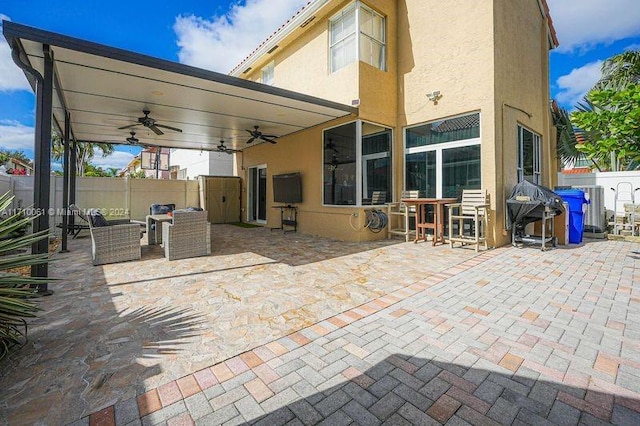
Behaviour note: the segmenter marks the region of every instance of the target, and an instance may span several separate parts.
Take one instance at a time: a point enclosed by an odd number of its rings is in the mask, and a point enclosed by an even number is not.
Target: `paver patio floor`
[[[638,244],[595,240],[579,247],[550,250],[504,248],[487,252],[393,293],[202,370],[81,419],[77,424],[140,422],[144,424],[242,424],[279,425],[328,424],[449,425],[640,424],[640,255]]]
[[[212,230],[213,252],[211,256],[170,262],[163,257],[161,247],[143,246],[143,260],[95,267],[90,264],[88,237],[70,241],[70,253],[55,255],[56,260],[50,267],[51,275],[61,279],[50,286],[56,294],[41,300],[43,312],[29,327],[29,343],[0,364],[0,423],[27,424],[39,421],[48,424],[64,424],[163,385],[224,360],[431,277],[475,256],[473,251],[387,240],[363,244],[347,243],[296,234],[285,234],[262,228],[247,229],[226,225],[215,225]]]
[[[599,240],[543,252],[533,248],[501,248],[476,255],[472,251],[419,244],[335,245],[342,248],[337,258],[331,241],[295,235],[270,235],[264,230],[250,230],[256,238],[247,244],[225,240],[240,231],[216,226],[216,233],[225,243],[210,259],[177,264],[171,278],[160,278],[162,262],[158,253],[146,253],[144,261],[101,268],[68,267],[72,280],[58,284],[58,293],[46,302],[48,310],[33,328],[32,342],[22,350],[21,370],[2,368],[3,404],[38,397],[19,414],[1,406],[10,423],[88,424],[291,424],[390,424],[516,424],[640,424],[640,244]],[[231,314],[251,300],[272,300],[265,310],[283,318],[262,328],[262,318]],[[288,316],[286,303],[303,294],[307,285],[324,295],[305,306],[319,306]],[[113,399],[96,408],[89,398],[113,391]],[[316,313],[333,309],[342,313],[324,319]],[[331,292],[320,282],[338,282]],[[349,294],[348,300],[334,296]],[[232,333],[246,326],[246,332]],[[337,304],[322,303],[328,298]]]

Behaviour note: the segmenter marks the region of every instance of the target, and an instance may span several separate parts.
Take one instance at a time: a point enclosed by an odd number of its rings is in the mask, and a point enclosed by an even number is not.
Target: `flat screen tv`
[[[273,184],[274,202],[288,204],[302,203],[302,198],[301,175],[297,171],[296,173],[292,173],[276,175],[273,176]]]

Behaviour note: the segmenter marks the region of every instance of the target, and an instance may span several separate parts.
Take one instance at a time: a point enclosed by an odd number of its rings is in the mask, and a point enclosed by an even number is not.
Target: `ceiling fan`
[[[234,152],[238,152],[238,150],[233,149],[225,145],[225,144],[224,140],[221,140],[219,145],[217,146],[217,150],[220,152],[225,152],[228,154],[233,154]]]
[[[274,144],[278,143],[273,139],[279,138],[277,137],[279,136],[271,135],[266,135],[259,131],[259,127],[257,124],[255,127],[254,125],[254,130],[247,130],[247,131],[251,136],[251,138],[245,143],[250,144],[253,142],[257,139],[261,139],[261,140]]]
[[[148,128],[158,135],[162,135],[165,133],[159,128],[162,128],[178,132],[182,132],[181,129],[161,124],[157,124],[157,121],[149,116],[151,110],[145,109],[142,111],[145,117],[138,117],[137,123],[117,128],[121,130],[131,128],[135,126],[142,125],[147,128]]]
[[[135,137],[136,133],[135,131],[131,130],[130,132],[131,136],[127,138],[126,137],[126,142],[133,145],[137,144],[139,141],[139,139]]]
[[[333,150],[337,155],[338,151],[336,145],[331,138],[329,138],[327,143],[324,147],[325,150]]]

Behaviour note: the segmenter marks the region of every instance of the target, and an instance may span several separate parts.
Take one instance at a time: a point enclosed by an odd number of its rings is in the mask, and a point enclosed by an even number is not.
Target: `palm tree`
[[[39,254],[14,254],[29,247],[36,242],[49,237],[49,230],[33,233],[26,232],[37,216],[27,216],[19,212],[10,215],[0,220],[0,360],[4,357],[12,346],[25,343],[27,334],[27,323],[26,318],[33,318],[39,309],[32,299],[38,295],[33,287],[51,281],[51,278],[28,277],[20,273],[21,269],[30,266],[49,262],[49,253]],[[14,197],[7,193],[0,196],[0,211],[8,211]]]
[[[107,175],[111,177],[116,177],[120,169],[112,167],[108,167],[106,171]]]
[[[615,89],[626,87],[627,85],[640,82],[640,50],[630,50],[614,56],[606,60],[602,66],[602,77],[596,84],[592,90]]]
[[[594,136],[587,134],[583,131],[575,128],[571,122],[570,117],[570,113],[565,109],[561,107],[554,101],[552,104],[551,114],[553,123],[557,130],[557,155],[563,164],[575,164],[584,157],[583,153],[576,148],[588,138]],[[585,104],[580,104],[576,107],[580,110],[584,108],[592,108],[591,104],[587,99]],[[590,159],[594,166],[601,172],[601,169],[598,163],[601,159]]]
[[[94,157],[99,148],[102,152],[102,156],[106,157],[110,155],[114,152],[114,145],[105,143],[76,142],[76,174],[79,176],[84,176],[86,167]],[[64,155],[64,145],[62,140],[59,135],[54,134],[53,140],[52,155],[55,160],[60,161]]]
[[[577,112],[593,112],[606,111],[602,107],[596,106],[590,101],[590,94],[596,91],[609,90],[621,91],[630,85],[640,83],[640,50],[630,50],[611,57],[604,62],[601,69],[602,77],[576,107]],[[594,132],[586,132],[574,128],[569,119],[569,114],[559,107],[560,111],[552,110],[554,124],[558,130],[558,156],[563,160],[575,161],[581,154],[575,147],[579,143],[585,143],[594,144],[608,136]],[[605,154],[601,153],[590,160],[600,170],[599,165],[606,165],[612,170],[619,170],[621,164],[615,153]]]

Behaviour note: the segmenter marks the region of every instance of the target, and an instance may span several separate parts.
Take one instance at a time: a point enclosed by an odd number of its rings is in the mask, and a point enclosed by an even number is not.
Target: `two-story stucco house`
[[[373,191],[386,191],[388,201],[400,199],[402,191],[417,190],[425,197],[457,197],[463,188],[486,188],[491,202],[489,238],[493,245],[503,245],[511,240],[505,228],[505,200],[516,183],[524,178],[552,187],[557,168],[549,109],[549,51],[558,45],[545,0],[466,0],[450,1],[428,0],[315,0],[303,8],[232,71],[231,75],[358,107],[359,116],[336,120],[278,139],[276,144],[262,143],[244,150],[236,167],[244,182],[245,219],[279,226],[280,215],[273,202],[271,176],[296,171],[302,174],[303,202],[299,204],[298,229],[302,232],[355,241],[382,237],[362,230],[362,211],[369,206]],[[261,216],[250,212],[257,203],[266,203]]]

